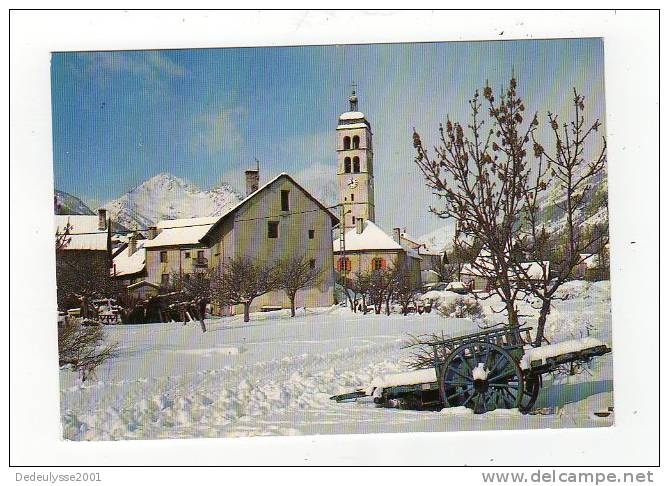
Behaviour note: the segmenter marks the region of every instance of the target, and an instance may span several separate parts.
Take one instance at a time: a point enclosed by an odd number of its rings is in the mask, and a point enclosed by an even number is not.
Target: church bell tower
[[[344,229],[354,228],[357,217],[374,222],[375,218],[374,187],[372,133],[370,124],[366,119],[364,114],[358,111],[358,99],[354,88],[349,98],[350,110],[340,115],[336,129],[337,137],[337,158],[338,164],[337,175],[339,191],[339,203],[344,205]]]

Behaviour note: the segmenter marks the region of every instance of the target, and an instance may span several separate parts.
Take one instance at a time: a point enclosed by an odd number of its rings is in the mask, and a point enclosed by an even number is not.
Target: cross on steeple
[[[356,91],[357,85],[354,81],[354,83],[352,83],[352,93],[350,97],[349,98],[350,107],[350,111],[358,111],[358,99],[356,95]]]

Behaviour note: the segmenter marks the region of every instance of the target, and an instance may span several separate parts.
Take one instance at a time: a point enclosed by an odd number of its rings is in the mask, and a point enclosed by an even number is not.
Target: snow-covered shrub
[[[557,291],[555,295],[556,299],[564,300],[587,299],[595,301],[605,301],[610,300],[610,282],[606,280],[595,282],[590,282],[583,280],[573,280],[564,283]]]
[[[83,381],[94,374],[97,367],[114,356],[118,347],[116,343],[104,344],[104,330],[100,323],[95,324],[87,320],[85,325],[76,321],[67,321],[62,325],[58,327],[58,339],[59,365],[79,372]]]
[[[482,319],[484,315],[483,313],[483,309],[480,303],[474,299],[466,297],[457,297],[448,303],[440,306],[438,309],[441,314],[446,317],[457,318],[465,318]]]
[[[455,299],[459,297],[459,295],[449,291],[443,290],[441,291],[433,290],[427,292],[423,294],[417,299],[421,305],[430,305],[434,308],[438,308],[449,303]]]

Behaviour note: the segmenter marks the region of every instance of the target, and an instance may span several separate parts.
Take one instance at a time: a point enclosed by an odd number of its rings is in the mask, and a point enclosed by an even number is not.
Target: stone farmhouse
[[[332,248],[332,228],[338,221],[335,215],[287,174],[281,173],[259,188],[259,169],[246,171],[247,197],[220,217],[192,218],[160,221],[155,227],[149,229],[148,240],[138,241],[131,237],[127,246],[114,260],[115,276],[123,279],[132,293],[139,297],[157,295],[160,289],[168,285],[173,274],[182,276],[218,268],[227,260],[240,256],[265,261],[275,262],[282,258],[300,255],[308,259],[311,266],[322,269],[317,284],[297,293],[296,307],[328,306],[334,304],[334,268]],[[289,307],[291,302],[283,291],[273,291],[254,300],[250,312]],[[242,306],[233,306],[214,310],[221,314],[232,315],[243,311]]]

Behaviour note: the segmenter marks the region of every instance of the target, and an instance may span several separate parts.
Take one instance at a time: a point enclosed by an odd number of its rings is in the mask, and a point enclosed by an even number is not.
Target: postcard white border
[[[491,465],[654,465],[658,452],[658,276],[659,272],[658,181],[658,16],[652,12],[124,12],[12,12],[11,16],[11,160],[11,286],[10,341],[3,340],[6,355],[11,346],[10,400],[11,463],[17,465],[105,465],[342,464],[407,464],[458,465],[484,463]],[[61,50],[98,50],[435,41],[523,39],[555,37],[603,37],[605,42],[606,106],[608,136],[616,419],[615,428],[600,429],[321,436],[77,443],[61,441],[56,346],[52,227],[52,172],[49,51]]]

